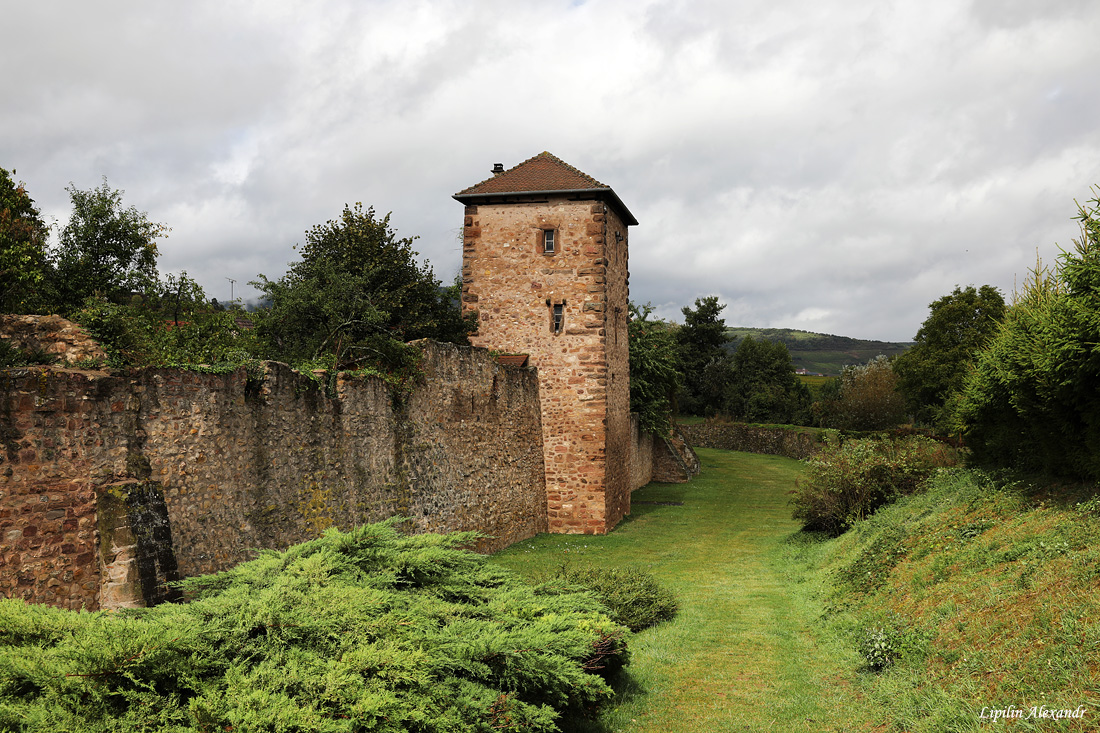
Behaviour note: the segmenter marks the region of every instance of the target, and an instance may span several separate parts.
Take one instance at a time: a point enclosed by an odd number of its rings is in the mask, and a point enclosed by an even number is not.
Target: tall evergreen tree
[[[1097,481],[1100,477],[1100,347],[1100,187],[1096,197],[1079,208],[1081,234],[1071,251],[1063,252],[1052,270],[1039,264],[1016,297],[988,345],[978,355],[963,387],[956,416],[975,455],[984,460]]]
[[[714,378],[716,372],[724,372],[729,366],[729,355],[723,348],[729,339],[725,331],[725,322],[719,315],[726,305],[718,303],[717,295],[695,299],[695,308],[685,307],[681,309],[686,321],[677,331],[676,336],[684,372],[684,383],[678,399],[680,412],[692,415],[700,415],[720,411],[723,398],[723,381]]]

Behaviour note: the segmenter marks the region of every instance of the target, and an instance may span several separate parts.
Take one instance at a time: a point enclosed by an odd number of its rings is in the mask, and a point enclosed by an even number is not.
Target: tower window
[[[544,254],[550,255],[555,253],[556,249],[556,230],[543,230],[542,234],[543,238],[543,246],[542,250]]]
[[[563,332],[564,322],[564,303],[557,303],[552,306],[552,332],[556,334]]]

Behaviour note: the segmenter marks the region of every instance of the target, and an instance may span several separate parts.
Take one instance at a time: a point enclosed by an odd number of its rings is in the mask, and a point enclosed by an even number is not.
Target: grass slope
[[[791,519],[786,496],[802,467],[797,461],[779,457],[700,449],[704,474],[687,485],[651,484],[633,494],[633,514],[610,535],[599,537],[541,535],[496,554],[491,561],[536,578],[563,564],[645,567],[678,594],[682,608],[674,620],[640,633],[631,640],[631,683],[603,720],[607,731],[674,733],[729,731],[870,731],[886,717],[882,707],[859,693],[858,657],[850,646],[823,630],[818,620],[822,611],[813,583],[794,583],[790,574],[801,557],[790,542],[798,527]]]
[[[883,629],[900,660],[882,673],[863,675],[863,689],[870,698],[890,707],[890,730],[932,733],[993,730],[1100,731],[1100,500],[1078,506],[1073,501],[1036,498],[1029,489],[996,483],[983,474],[956,470],[939,475],[926,492],[885,508],[837,540],[804,545],[798,556],[808,577],[838,583],[822,595],[832,597],[831,625],[856,641],[870,629]],[[1085,710],[1083,718],[1059,720],[1031,717],[1033,708]],[[981,717],[983,709],[1022,710],[1023,718],[994,723]]]
[[[844,366],[864,363],[879,355],[896,356],[910,348],[911,343],[887,342],[860,339],[788,329],[733,327],[725,329],[732,341],[728,348],[736,349],[738,342],[746,336],[784,343],[790,351],[795,368],[806,368],[809,372],[830,375],[838,375]]]

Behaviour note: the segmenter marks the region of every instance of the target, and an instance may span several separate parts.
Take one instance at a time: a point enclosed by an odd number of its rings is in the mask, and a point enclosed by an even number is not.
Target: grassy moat
[[[1096,730],[1100,725],[1100,521],[1096,505],[1038,499],[1034,492],[959,469],[934,478],[928,491],[893,505],[836,540],[802,532],[790,516],[789,493],[803,466],[787,458],[702,449],[703,474],[687,485],[651,484],[633,494],[633,514],[607,537],[542,535],[496,554],[492,561],[534,578],[564,564],[646,568],[677,593],[681,607],[676,619],[637,634],[631,641],[632,661],[616,702],[592,730],[665,733],[724,731],[877,731]]]

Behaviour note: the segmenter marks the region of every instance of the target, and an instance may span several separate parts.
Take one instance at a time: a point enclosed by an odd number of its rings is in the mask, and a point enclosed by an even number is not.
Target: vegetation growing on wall
[[[175,366],[213,370],[234,368],[257,358],[290,362],[310,374],[314,369],[351,370],[387,377],[401,385],[416,373],[417,353],[404,344],[420,337],[465,344],[470,322],[460,314],[453,290],[441,287],[429,265],[417,263],[410,238],[397,238],[387,216],[378,218],[372,209],[345,206],[340,218],[307,231],[301,259],[276,281],[258,275],[269,306],[246,319],[238,307],[228,311],[215,300],[208,301],[200,286],[185,274],[163,276],[157,271],[158,241],[169,229],[123,201],[123,192],[110,187],[105,177],[100,186],[85,190],[68,187],[73,212],[52,248],[47,247],[47,229],[31,199],[4,168],[0,173],[0,312],[59,313],[85,326],[110,354],[110,366]],[[26,361],[27,355],[7,355],[5,361]]]
[[[408,731],[570,730],[612,697],[607,679],[626,663],[625,629],[611,621],[589,594],[550,588],[538,590],[462,548],[474,542],[475,534],[401,536],[392,523],[368,525],[345,534],[331,530],[319,539],[262,556],[223,573],[184,581],[194,601],[115,613],[76,613],[0,599],[0,728],[27,731],[208,731],[213,730]]]
[[[121,304],[100,296],[88,297],[81,308],[71,314],[72,319],[83,326],[107,351],[111,366],[174,366],[193,368],[202,365],[231,369],[247,362],[258,352],[255,338],[248,326],[250,321],[239,311],[220,310],[207,303],[202,290],[185,272],[177,276],[169,276],[146,291],[146,295]]]

